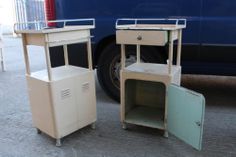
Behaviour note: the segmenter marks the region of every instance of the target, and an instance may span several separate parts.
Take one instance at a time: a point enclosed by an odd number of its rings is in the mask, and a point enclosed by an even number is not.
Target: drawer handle
[[[137,40],[140,40],[138,41],[142,40],[142,36],[140,34],[137,38]]]

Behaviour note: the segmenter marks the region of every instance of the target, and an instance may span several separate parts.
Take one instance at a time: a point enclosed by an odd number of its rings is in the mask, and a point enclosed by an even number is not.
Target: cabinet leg
[[[5,71],[4,66],[3,59],[2,48],[0,48],[0,58],[2,71],[3,73]]]
[[[163,136],[167,138],[168,138],[168,131],[164,131],[164,132]]]
[[[4,66],[4,64],[2,60],[1,62],[2,72],[4,72],[5,71]]]
[[[36,128],[37,132],[37,134],[41,134],[42,132],[40,129]]]
[[[63,144],[61,144],[61,139],[59,138],[60,139],[56,139],[56,146],[59,147]]]
[[[125,131],[127,128],[127,124],[123,122],[122,125],[122,127]]]
[[[91,128],[94,129],[96,129],[96,125],[95,122],[91,124]]]

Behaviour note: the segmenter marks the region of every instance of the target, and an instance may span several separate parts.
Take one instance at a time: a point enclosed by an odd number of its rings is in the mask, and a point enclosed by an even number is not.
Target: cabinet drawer
[[[123,30],[118,30],[116,33],[116,40],[118,44],[132,44],[149,45],[155,45],[164,46],[167,42],[168,40],[168,36],[167,31],[141,31]]]

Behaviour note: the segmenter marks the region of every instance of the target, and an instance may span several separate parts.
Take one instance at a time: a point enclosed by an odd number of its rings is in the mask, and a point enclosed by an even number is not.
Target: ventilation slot
[[[89,83],[87,82],[83,84],[82,87],[82,92],[88,92],[89,90]]]
[[[66,90],[62,90],[61,93],[61,99],[65,99],[70,97],[71,96],[71,92],[70,89],[64,89]]]

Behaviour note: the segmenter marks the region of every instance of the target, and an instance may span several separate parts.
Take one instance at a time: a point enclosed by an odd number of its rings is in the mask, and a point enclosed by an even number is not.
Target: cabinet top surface
[[[44,34],[62,32],[72,31],[83,30],[87,30],[94,29],[95,27],[95,19],[91,19],[66,19],[62,20],[44,21],[32,21],[21,23],[15,23],[14,25],[14,29],[15,33],[24,34]]]
[[[170,25],[158,24],[141,24],[131,25],[127,24],[129,25],[123,25],[117,26],[117,29],[120,30],[161,30],[165,31],[172,30],[176,30],[185,28],[185,26],[183,25],[174,25],[168,24]]]
[[[82,26],[66,26],[62,28],[48,28],[36,30],[37,29],[29,29],[15,30],[16,33],[25,34],[45,34],[52,33],[65,32],[69,31],[84,30],[89,30],[95,28],[92,26],[88,25],[84,25]]]
[[[54,68],[52,68],[52,81],[56,81],[72,77],[86,74],[92,71],[89,71],[91,70],[85,68],[79,67],[69,65],[67,66],[62,66]],[[42,71],[38,71],[31,74],[31,77],[44,81],[49,81],[48,77],[47,70],[40,70]]]
[[[117,19],[116,24],[116,29],[121,30],[160,30],[169,31],[182,29],[186,28],[186,19],[179,19],[159,18],[152,19],[148,18],[135,19],[131,18],[120,18],[122,19]]]

